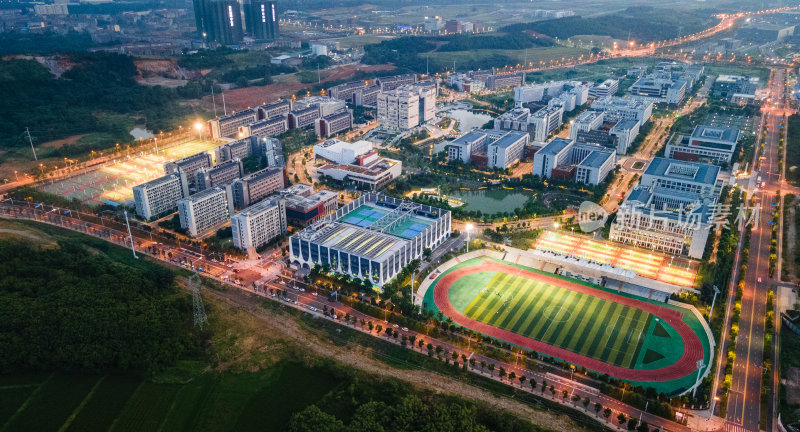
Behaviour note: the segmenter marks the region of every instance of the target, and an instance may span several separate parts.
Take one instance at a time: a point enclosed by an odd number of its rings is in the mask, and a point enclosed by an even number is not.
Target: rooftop
[[[526,137],[528,133],[516,131],[510,131],[492,143],[491,145],[501,148],[507,148],[515,144]]]
[[[584,160],[580,162],[579,166],[583,166],[593,168],[598,168],[607,162],[609,158],[613,158],[615,153],[603,151],[592,151]]]
[[[737,142],[739,135],[739,130],[727,128],[720,128],[704,125],[697,125],[691,135],[692,139],[701,139],[721,141],[735,144]]]
[[[540,150],[539,149],[538,154],[548,155],[553,156],[559,153],[574,143],[574,141],[564,138],[560,137],[556,137],[548,143]]]
[[[709,185],[714,185],[718,176],[720,169],[718,166],[707,164],[674,160],[657,157],[651,161],[643,175],[649,175],[687,181],[692,181]]]

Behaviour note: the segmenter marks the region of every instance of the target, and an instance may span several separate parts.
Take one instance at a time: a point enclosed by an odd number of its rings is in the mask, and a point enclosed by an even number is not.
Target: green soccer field
[[[527,337],[614,365],[632,368],[654,316],[642,310],[549,284],[518,276],[497,272],[488,283],[475,285],[481,288],[467,306],[460,310],[468,317]]]

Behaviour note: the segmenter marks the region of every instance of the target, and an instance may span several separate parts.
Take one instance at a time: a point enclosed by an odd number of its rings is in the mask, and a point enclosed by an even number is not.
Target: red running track
[[[450,318],[457,324],[492,337],[605,374],[625,380],[650,382],[668,381],[685,377],[696,370],[697,361],[703,358],[703,346],[698,336],[682,320],[682,314],[678,311],[647,302],[641,301],[571,282],[507,265],[490,261],[485,261],[481,264],[452,271],[441,278],[436,284],[434,290],[434,302],[444,315]],[[455,281],[465,276],[479,272],[499,272],[511,274],[566,288],[578,292],[640,309],[655,315],[669,324],[677,331],[684,343],[684,351],[682,357],[676,362],[664,368],[645,370],[639,370],[616,366],[517,334],[470,318],[458,311],[449,301],[449,290]]]

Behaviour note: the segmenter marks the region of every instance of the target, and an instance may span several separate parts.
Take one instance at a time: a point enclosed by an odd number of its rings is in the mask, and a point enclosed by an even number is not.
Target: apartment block
[[[182,159],[179,159],[171,162],[165,163],[164,168],[165,173],[170,174],[180,170],[185,174],[190,188],[196,188],[196,172],[203,168],[209,168],[213,166],[212,157],[208,152],[201,152]]]
[[[295,129],[300,129],[313,126],[315,122],[320,116],[320,110],[318,106],[313,106],[302,109],[294,110],[288,113],[288,127],[290,130]]]
[[[198,190],[204,190],[213,187],[230,185],[235,180],[241,177],[244,173],[241,160],[237,159],[233,159],[216,165],[211,168],[202,168],[196,172],[196,184]]]
[[[228,221],[234,210],[232,196],[230,187],[213,187],[187,197],[182,199],[177,202],[181,227],[186,230],[191,236],[201,236],[220,226]]]
[[[337,134],[351,129],[353,125],[353,111],[348,109],[347,109],[340,112],[319,118],[315,123],[315,132],[318,137],[327,138]]]
[[[176,211],[178,200],[189,196],[188,183],[184,173],[179,171],[133,187],[133,191],[136,213],[141,219],[148,220]]]
[[[255,123],[258,119],[258,114],[256,109],[248,109],[239,112],[209,120],[208,123],[211,134],[214,139],[227,138],[233,138],[237,137],[241,126],[246,126]]]
[[[259,121],[250,125],[241,126],[240,131],[238,136],[245,138],[256,135],[273,136],[281,135],[288,130],[288,121],[287,117],[279,116],[281,117],[275,117]]]
[[[285,186],[285,178],[283,168],[277,167],[268,167],[238,179],[234,180],[231,186],[233,199],[235,208],[242,209],[247,207],[284,188]]]
[[[238,249],[247,251],[254,250],[266,244],[273,239],[287,233],[287,222],[285,202],[279,198],[275,200],[265,200],[248,207],[234,215],[231,219],[232,234],[234,247]]]
[[[361,89],[355,90],[353,98],[353,104],[357,106],[376,107],[377,105],[377,99],[378,95],[381,91],[379,86],[373,85]]]

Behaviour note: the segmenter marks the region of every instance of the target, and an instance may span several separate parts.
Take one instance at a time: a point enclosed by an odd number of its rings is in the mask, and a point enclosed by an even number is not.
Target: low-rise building
[[[460,160],[465,163],[470,163],[473,154],[480,153],[485,153],[488,147],[489,135],[486,130],[474,129],[473,130],[457,138],[447,145],[448,159],[450,161]]]
[[[525,132],[511,131],[506,133],[501,137],[490,142],[487,147],[487,166],[498,169],[506,169],[517,163],[523,158],[526,147],[529,141],[529,135]]]
[[[609,135],[611,138],[611,146],[616,149],[617,154],[626,154],[629,148],[633,143],[639,133],[640,127],[640,122],[636,120],[621,120],[614,125],[609,131]]]
[[[719,75],[715,80],[713,84],[711,95],[714,99],[729,101],[738,95],[751,95],[754,97],[759,85],[759,78],[747,76],[723,75]]]
[[[285,200],[287,218],[290,223],[301,225],[306,225],[314,223],[329,214],[337,210],[338,206],[338,193],[328,190],[320,190],[315,193],[310,185],[300,183],[294,185],[279,192],[281,199]]]
[[[308,127],[313,126],[318,118],[320,118],[320,110],[318,106],[312,106],[307,108],[297,109],[289,112],[287,116],[289,130],[296,129],[302,129]]]
[[[412,261],[421,258],[427,249],[433,250],[440,246],[451,234],[450,211],[372,193],[366,193],[332,215],[292,236],[290,240],[290,261],[298,267],[309,268],[315,265],[327,266],[334,272],[346,274],[369,281],[380,286],[390,281]]]
[[[656,73],[642,77],[638,80],[630,87],[630,93],[633,95],[644,97],[657,103],[664,103],[670,105],[677,105],[683,102],[687,92],[691,89],[687,84],[687,81],[681,78],[673,79],[672,73]]]
[[[525,75],[523,71],[518,73],[500,74],[493,74],[487,77],[485,83],[486,88],[494,91],[506,88],[513,88],[522,85],[525,81]]]
[[[329,139],[321,143],[314,145],[313,149],[315,158],[322,158],[335,163],[342,164],[347,164],[354,163],[358,157],[366,154],[372,151],[373,147],[370,141],[362,140],[352,143],[347,142],[336,139]]]
[[[252,251],[268,243],[275,238],[287,233],[287,221],[285,201],[281,199],[261,201],[235,214],[231,219],[232,236],[234,247],[241,250]]]
[[[596,185],[603,182],[615,166],[615,153],[607,148],[599,145],[579,144],[572,140],[559,137],[552,140],[534,155],[533,168],[533,174],[545,178],[555,178],[574,181],[582,183]]]
[[[740,134],[739,130],[726,128],[719,128],[703,125],[697,125],[690,136],[680,136],[666,146],[665,155],[669,158],[687,161],[698,161],[717,164],[731,164]]]
[[[654,105],[652,101],[642,100],[633,98],[617,97],[613,96],[595,100],[591,105],[591,109],[605,112],[605,121],[638,120],[640,125],[644,125],[651,117]]]
[[[242,209],[247,207],[284,188],[285,186],[285,177],[283,168],[279,167],[268,167],[250,174],[239,179],[234,180],[232,184],[232,194],[235,208]]]
[[[174,212],[177,208],[177,201],[181,199],[189,196],[188,182],[183,172],[178,171],[133,187],[133,191],[136,214],[141,218],[145,220],[149,220]]]
[[[367,83],[364,81],[355,81],[351,82],[345,83],[329,88],[328,93],[330,96],[336,99],[350,102],[354,102],[355,93],[367,87]]]
[[[619,86],[619,82],[618,80],[610,78],[599,84],[592,87],[589,91],[589,97],[595,99],[599,99],[604,98],[609,96],[613,96],[617,93]]]
[[[579,115],[573,120],[570,122],[569,131],[569,138],[573,140],[577,140],[578,134],[580,132],[586,132],[598,129],[600,128],[604,121],[604,113],[601,111],[587,110]]]
[[[373,107],[377,107],[377,100],[378,96],[381,91],[379,86],[373,85],[355,91],[353,97],[353,104],[357,106]]]
[[[381,91],[389,91],[405,85],[414,84],[417,80],[416,74],[402,74],[404,75],[399,75],[380,77],[375,79],[375,84],[379,87]]]
[[[280,99],[275,102],[263,105],[256,108],[257,114],[257,121],[262,121],[267,119],[280,118],[285,117],[293,108],[292,100],[288,99],[282,100]]]
[[[234,210],[232,196],[230,187],[213,187],[177,201],[179,216],[181,227],[187,231],[191,236],[201,236],[222,225],[228,221]]]
[[[377,151],[374,150],[366,154],[358,157],[354,163],[346,164],[338,164],[334,163],[318,167],[317,172],[320,176],[325,176],[363,190],[376,190],[380,189],[393,180],[399,177],[402,173],[402,161],[382,157],[378,155]]]
[[[240,160],[248,157],[253,154],[252,147],[250,139],[243,139],[231,142],[219,146],[214,149],[216,165],[236,159]]]

